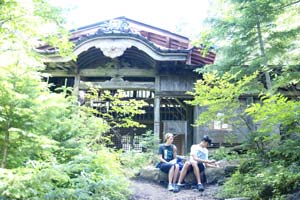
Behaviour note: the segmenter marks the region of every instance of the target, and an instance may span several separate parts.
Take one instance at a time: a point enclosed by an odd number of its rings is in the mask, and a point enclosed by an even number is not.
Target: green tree
[[[223,197],[245,196],[254,199],[285,199],[284,195],[295,191],[298,187],[300,182],[299,171],[299,156],[298,152],[300,136],[299,127],[299,101],[279,94],[283,88],[291,90],[299,83],[299,33],[299,15],[300,1],[278,0],[279,1],[261,0],[248,1],[240,0],[228,0],[224,1],[216,1],[215,7],[211,9],[214,17],[208,20],[212,28],[205,36],[210,41],[206,44],[216,44],[218,58],[215,64],[198,71],[203,73],[204,80],[196,82],[195,90],[192,94],[195,98],[190,102],[194,105],[209,106],[205,112],[201,113],[198,123],[203,124],[217,117],[214,113],[223,112],[228,115],[219,120],[243,118],[247,117],[254,126],[249,130],[248,153],[241,160],[241,164],[237,172],[226,182],[223,192]],[[258,103],[253,102],[246,107],[238,100],[248,95],[261,99]],[[252,74],[258,70],[258,75],[255,80]]]
[[[5,167],[11,145],[18,144],[27,139],[33,138],[35,134],[30,131],[32,127],[36,112],[35,108],[37,100],[43,91],[48,89],[41,82],[41,77],[37,70],[44,66],[41,62],[42,56],[34,50],[39,41],[38,38],[41,38],[40,42],[48,42],[55,47],[59,47],[60,51],[62,55],[70,52],[71,43],[68,42],[67,36],[67,32],[63,31],[62,27],[64,20],[60,14],[61,10],[50,5],[45,1],[41,0],[29,1],[1,1],[0,6],[0,68],[1,72],[0,77],[0,83],[1,87],[0,92],[0,108],[1,112],[0,117],[1,160],[1,168]],[[53,31],[47,33],[48,37],[45,37],[45,31],[48,26],[53,27]]]
[[[217,75],[219,74],[215,71],[211,73],[204,73],[202,79],[195,82],[195,87],[193,92],[187,92],[194,97],[193,100],[187,101],[187,103],[195,106],[197,105],[207,108],[199,115],[195,125],[200,125],[211,124],[215,120],[221,121],[225,123],[229,124],[244,134],[254,131],[253,123],[252,122],[244,111],[247,105],[240,102],[240,97],[245,94],[258,93],[257,89],[252,88],[252,81],[256,78],[257,74],[250,76],[244,76],[241,80],[237,80],[238,74],[233,75],[229,73],[225,73],[223,76]],[[246,132],[241,128],[245,128]],[[219,115],[220,112],[223,115]]]
[[[243,75],[252,73],[258,69],[265,77],[263,81],[261,77],[258,78],[264,83],[269,92],[272,88],[275,92],[279,86],[285,86],[291,82],[295,83],[295,76],[300,74],[294,71],[299,62],[299,51],[295,51],[299,46],[299,15],[299,1],[285,0],[280,0],[276,1],[270,0],[257,0],[253,1],[237,0],[229,0],[225,1],[221,1],[215,1],[214,6],[210,9],[213,17],[209,18],[207,23],[212,27],[205,38],[210,38],[208,44],[214,44],[217,48],[218,59],[214,66],[207,67],[208,70],[212,69],[216,69],[221,72],[225,73],[230,71],[235,73],[241,70]],[[281,84],[273,83],[278,75],[283,74],[281,73],[286,72],[286,78],[290,78],[289,80],[281,81]]]
[[[45,0],[22,1],[6,0],[0,2],[0,148],[1,170],[0,199],[128,199],[129,194],[128,187],[128,179],[123,174],[119,153],[104,147],[101,143],[104,139],[101,135],[110,129],[109,123],[103,119],[95,116],[95,111],[87,107],[79,106],[77,100],[72,96],[68,96],[69,88],[63,87],[61,93],[51,93],[47,84],[43,81],[43,75],[39,72],[43,67],[43,56],[34,48],[41,43],[47,43],[57,49],[61,56],[69,55],[73,44],[68,42],[68,34],[63,28],[64,19],[61,14],[62,10],[51,6]],[[133,108],[133,111],[127,109],[119,110],[124,116],[129,115],[131,120],[135,113],[139,113],[131,101],[130,105],[122,104]]]
[[[91,88],[86,96],[87,102],[96,101],[99,105],[98,110],[90,108],[92,106],[87,103],[88,109],[92,110],[92,112],[104,120],[109,126],[109,131],[113,133],[117,137],[121,138],[121,135],[119,133],[119,129],[122,128],[144,127],[146,126],[136,121],[135,121],[134,117],[137,115],[143,114],[146,112],[142,108],[149,104],[142,100],[130,99],[126,98],[125,91],[121,90],[114,91],[104,90],[98,98],[98,92],[95,88]]]

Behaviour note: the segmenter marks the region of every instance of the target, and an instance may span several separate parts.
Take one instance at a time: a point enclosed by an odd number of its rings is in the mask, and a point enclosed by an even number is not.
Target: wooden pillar
[[[194,124],[194,118],[193,114],[194,112],[194,108],[191,106],[186,106],[186,115],[187,125],[186,129],[185,144],[185,151],[184,153],[186,154],[190,152],[190,147],[192,146],[193,142],[193,134],[194,136],[193,131],[194,133],[193,128],[191,125],[192,124]]]
[[[159,138],[160,132],[160,97],[156,96],[155,95],[154,102],[154,134],[156,138]]]
[[[185,122],[185,126],[184,139],[184,147],[183,154],[187,154],[189,152],[188,145],[188,133],[189,135],[188,130],[188,126],[187,128],[188,124],[188,120],[186,124]]]
[[[78,97],[79,93],[79,87],[80,81],[80,77],[79,73],[77,73],[74,78],[73,94],[73,95],[77,97]]]
[[[160,135],[160,97],[155,94],[154,99],[154,134],[155,138],[159,139]],[[160,90],[160,79],[159,72],[156,72],[155,83],[155,92],[161,91]],[[158,69],[158,66],[156,66],[156,69]]]
[[[77,97],[78,99],[79,95],[79,91],[80,79],[80,75],[79,66],[75,64],[74,63],[75,73],[74,81],[73,90],[73,95]]]
[[[191,143],[195,144],[200,142],[201,138],[201,132],[200,134],[201,128],[199,126],[195,126],[193,129],[193,142]],[[199,106],[197,105],[193,107],[194,111],[194,124],[195,124],[199,116],[201,111]]]

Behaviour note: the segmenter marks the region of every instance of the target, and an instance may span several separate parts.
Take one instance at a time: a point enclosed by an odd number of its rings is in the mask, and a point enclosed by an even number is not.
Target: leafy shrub
[[[121,199],[127,199],[130,194],[128,187],[128,183],[127,179],[123,174],[119,160],[119,154],[104,148],[96,153],[88,151],[77,157],[72,161],[65,164],[31,162],[27,168],[21,168],[9,170],[4,170],[0,175],[0,199],[73,199]]]
[[[267,164],[257,161],[257,158],[251,158],[249,155],[247,161],[243,161],[239,169],[225,184],[220,196],[225,198],[230,197],[248,197],[251,199],[281,199],[282,195],[286,194],[291,193],[298,189],[300,185],[300,169],[299,165],[295,164],[287,166],[283,166],[280,162],[272,162]]]
[[[237,153],[233,151],[232,151],[228,148],[222,146],[215,150],[212,150],[210,154],[211,154],[212,159],[219,160],[230,160],[237,159]]]
[[[153,154],[151,153],[130,151],[126,151],[128,152],[123,153],[120,159],[121,159],[121,162],[127,170],[126,171],[129,176],[132,176],[138,173],[142,167],[152,164],[152,159]]]
[[[143,138],[141,143],[145,151],[150,152],[154,154],[156,154],[158,150],[159,146],[159,138],[156,138],[158,137],[154,135],[153,131],[149,130],[144,134],[143,133]]]
[[[138,173],[142,167],[149,165],[154,165],[158,160],[157,154],[159,143],[159,139],[154,135],[152,131],[148,130],[144,135],[143,133],[143,138],[141,143],[143,148],[143,152],[128,151],[122,154],[121,159],[121,161],[124,166],[124,167],[128,169],[127,171],[131,176]]]

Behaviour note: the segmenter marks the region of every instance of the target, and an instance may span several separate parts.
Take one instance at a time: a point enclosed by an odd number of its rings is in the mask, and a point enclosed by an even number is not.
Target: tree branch
[[[298,0],[293,2],[292,2],[288,4],[282,6],[278,8],[279,9],[283,9],[290,6],[295,4],[300,3],[300,0]],[[276,9],[276,10],[277,10],[277,9]]]

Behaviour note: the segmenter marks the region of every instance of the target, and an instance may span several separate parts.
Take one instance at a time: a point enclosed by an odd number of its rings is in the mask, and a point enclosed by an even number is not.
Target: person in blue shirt
[[[160,146],[158,152],[160,163],[158,164],[158,168],[162,171],[168,174],[168,190],[171,191],[177,192],[179,191],[178,187],[176,183],[178,177],[179,171],[179,164],[177,164],[177,149],[175,145],[171,143],[173,143],[174,137],[172,133],[166,133],[165,136],[165,143],[161,145]]]

